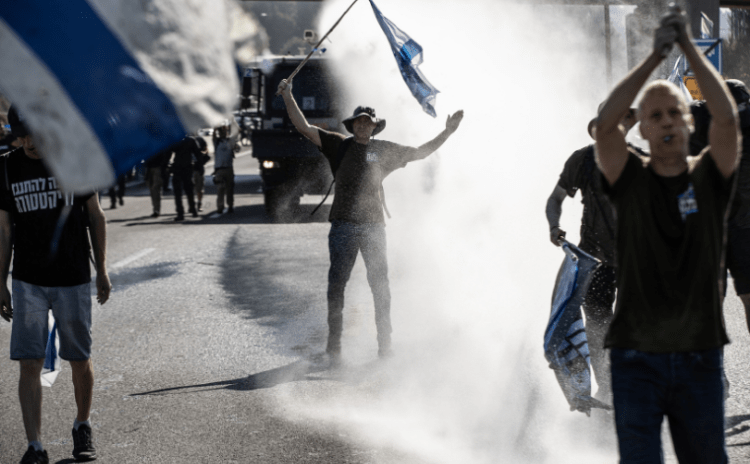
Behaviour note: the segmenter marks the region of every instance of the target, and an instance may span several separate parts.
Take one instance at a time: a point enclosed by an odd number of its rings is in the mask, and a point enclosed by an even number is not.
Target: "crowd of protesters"
[[[727,463],[724,426],[724,403],[728,389],[723,370],[723,348],[728,342],[722,314],[728,271],[746,311],[750,331],[750,94],[742,81],[724,81],[693,43],[685,13],[672,9],[655,28],[653,51],[614,88],[587,127],[593,143],[571,154],[546,205],[550,242],[559,246],[567,234],[560,228],[563,201],[581,191],[583,204],[580,248],[601,261],[582,304],[594,372],[603,399],[612,402],[621,463],[662,462],[661,434],[663,418],[667,418],[676,455],[681,463]],[[7,285],[0,285],[0,316],[12,322],[11,358],[20,362],[20,402],[29,445],[23,463],[48,463],[41,441],[41,392],[39,378],[45,355],[48,310],[62,323],[60,355],[72,365],[77,412],[73,426],[74,456],[77,460],[97,459],[89,417],[93,392],[89,248],[91,242],[96,270],[97,302],[106,303],[111,287],[106,268],[106,229],[97,195],[69,196],[59,192],[20,116],[10,108],[11,134],[0,134],[0,152],[11,152],[0,160],[0,269],[5,283],[13,255],[12,303]],[[345,289],[358,254],[362,254],[373,295],[379,358],[392,357],[390,303],[385,225],[388,214],[382,182],[391,173],[435,152],[460,128],[463,110],[448,117],[443,132],[416,148],[372,138],[387,126],[371,107],[360,106],[342,123],[351,136],[311,126],[293,98],[291,82],[282,81],[278,88],[293,126],[324,154],[335,177],[335,198],[330,212],[327,339],[325,351],[331,365],[340,363]],[[203,205],[205,167],[210,159],[206,142],[200,136],[191,136],[145,161],[145,180],[151,196],[153,219],[162,215],[161,198],[171,179],[177,221],[185,220],[184,193],[189,214],[196,218]],[[227,125],[214,129],[214,182],[217,187],[217,213],[234,212],[234,161],[236,141]],[[689,104],[680,88],[664,80],[648,80],[675,44],[682,50],[706,100]],[[44,208],[28,209],[18,184],[45,179],[40,189],[50,192]],[[111,208],[124,205],[125,175],[110,190]],[[627,142],[626,135],[636,125],[649,146],[648,154]],[[44,256],[56,242],[55,260]],[[62,214],[68,218],[62,231],[58,230]]]

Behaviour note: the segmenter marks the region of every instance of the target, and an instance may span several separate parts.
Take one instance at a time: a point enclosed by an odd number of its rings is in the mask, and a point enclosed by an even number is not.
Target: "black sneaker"
[[[159,217],[160,213],[156,212],[153,212],[150,217],[154,218]]]
[[[46,450],[36,451],[33,446],[29,446],[21,461],[21,464],[48,464],[49,462],[48,456]]]
[[[74,448],[72,454],[76,461],[91,461],[97,459],[96,452],[93,443],[92,431],[90,427],[84,424],[80,424],[77,430],[73,428],[72,433],[74,444]]]
[[[184,221],[184,215],[178,215],[178,216],[174,218],[174,220],[175,222]]]

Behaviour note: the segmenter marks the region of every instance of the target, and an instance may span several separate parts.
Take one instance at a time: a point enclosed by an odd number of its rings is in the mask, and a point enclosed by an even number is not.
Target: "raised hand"
[[[452,115],[449,115],[446,122],[446,130],[451,134],[455,132],[458,128],[463,118],[464,114],[463,110],[459,110]]]

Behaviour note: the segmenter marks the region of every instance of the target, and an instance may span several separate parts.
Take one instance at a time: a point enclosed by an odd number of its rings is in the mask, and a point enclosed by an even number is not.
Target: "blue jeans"
[[[610,355],[615,418],[620,456],[620,463],[664,463],[661,441],[661,426],[663,418],[667,417],[675,451],[680,464],[695,463],[707,464],[728,462],[725,446],[724,424],[723,371],[723,356],[721,348],[703,351],[664,353],[649,353],[627,349],[612,349]]]
[[[379,346],[381,350],[387,350],[390,346],[391,325],[390,316],[390,298],[386,246],[385,225],[381,223],[357,224],[333,220],[329,236],[330,267],[328,278],[328,316],[329,334],[327,352],[336,354],[340,352],[340,343],[343,324],[344,290],[360,250],[367,270],[367,278],[374,297],[375,315]]]

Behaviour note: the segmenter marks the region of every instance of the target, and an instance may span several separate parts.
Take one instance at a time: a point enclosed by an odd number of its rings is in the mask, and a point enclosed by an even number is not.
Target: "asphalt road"
[[[343,367],[333,370],[318,361],[326,336],[327,208],[310,217],[317,198],[304,199],[298,223],[272,224],[264,218],[257,165],[250,156],[237,159],[238,186],[234,214],[216,215],[213,189],[209,184],[201,217],[174,223],[172,196],[163,198],[161,218],[150,219],[150,200],[144,186],[130,186],[123,206],[105,210],[108,220],[108,263],[114,289],[110,301],[94,310],[94,361],[96,381],[92,421],[101,463],[380,463],[617,462],[610,416],[600,412],[591,417],[569,412],[542,360],[536,341],[533,350],[517,350],[517,358],[500,365],[483,365],[479,379],[466,374],[473,359],[454,359],[448,352],[454,345],[436,342],[427,349],[416,324],[408,342],[403,330],[395,332],[396,358],[378,362],[371,301],[361,260],[356,266],[347,293]],[[745,367],[750,340],[738,298],[730,293],[726,309],[727,326],[733,343],[726,348],[726,365],[733,392],[727,403],[727,443],[732,462],[750,461],[750,378]],[[17,397],[18,367],[8,359],[10,323],[0,323],[0,463],[17,463],[27,447]],[[43,441],[53,463],[71,463],[71,428],[75,412],[69,368],[66,363],[54,387],[44,390]],[[398,282],[404,268],[397,261],[391,269],[394,297],[407,300],[408,289]],[[497,391],[489,401],[476,402],[476,383]],[[516,377],[507,384],[494,381],[497,372],[513,372]],[[582,434],[573,445],[567,438]],[[455,338],[473,340],[456,333]],[[560,435],[565,427],[571,435]]]

